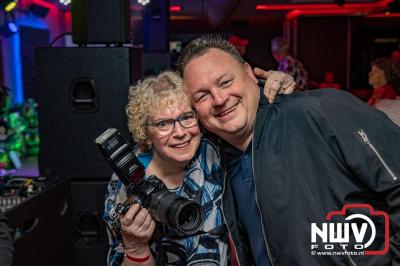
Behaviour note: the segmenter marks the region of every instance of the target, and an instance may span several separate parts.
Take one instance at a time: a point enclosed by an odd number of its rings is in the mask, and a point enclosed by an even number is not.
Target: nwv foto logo
[[[375,211],[371,205],[365,204],[346,204],[341,211],[333,211],[328,213],[325,220],[329,221],[336,216],[340,216],[345,217],[343,223],[325,222],[321,224],[311,223],[311,250],[332,250],[338,246],[347,251],[349,250],[364,251],[362,254],[367,255],[382,255],[387,253],[389,249],[389,217],[387,213],[382,211]],[[372,217],[380,217],[384,222],[384,246],[382,250],[367,249],[375,242],[377,229]],[[369,209],[369,216],[361,213],[356,213],[362,211],[359,209]],[[346,216],[349,210],[351,210],[353,214]],[[351,222],[356,219],[357,222]]]

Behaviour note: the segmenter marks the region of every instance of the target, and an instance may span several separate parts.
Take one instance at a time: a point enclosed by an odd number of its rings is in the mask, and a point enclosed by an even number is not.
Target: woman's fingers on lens
[[[133,221],[136,215],[141,208],[142,207],[138,204],[133,204],[129,209],[125,214],[126,215],[121,215],[120,218],[121,225],[125,226],[129,226]]]
[[[121,217],[121,222],[122,226],[121,228],[122,232],[126,235],[128,235],[141,238],[148,237],[148,233],[146,233],[151,225],[151,223],[153,220],[150,214],[147,210],[143,208],[138,211],[135,217],[129,222],[131,223],[127,222],[123,223],[123,219],[125,219],[125,217]]]
[[[153,234],[156,227],[156,223],[155,220],[152,219],[150,225],[146,231],[146,235],[150,236],[150,238]]]
[[[146,209],[142,209],[140,210],[142,211],[138,212],[128,230],[132,232],[136,235],[142,237],[142,236],[141,232],[143,231],[142,227],[145,222],[148,215],[150,215]]]
[[[138,228],[138,234],[141,236],[147,236],[148,234],[148,230],[151,226],[154,221],[151,216],[152,215],[148,214],[145,220]]]

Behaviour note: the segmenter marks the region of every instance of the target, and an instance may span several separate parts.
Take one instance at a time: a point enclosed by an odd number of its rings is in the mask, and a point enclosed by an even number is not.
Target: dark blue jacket
[[[296,93],[290,96],[279,96],[273,105],[268,103],[262,94],[253,134],[253,167],[256,190],[256,198],[262,217],[263,231],[259,235],[265,239],[273,265],[388,265],[392,263],[397,266],[400,261],[400,129],[383,113],[369,106],[345,92],[333,90],[320,90]],[[390,251],[385,255],[375,256],[330,255],[322,256],[311,255],[311,223],[327,222],[325,218],[330,211],[339,211],[346,203],[357,203],[370,204],[374,209],[386,211],[390,217]],[[236,215],[229,177],[226,177],[223,199],[223,210],[225,219],[233,240],[241,265],[252,265],[248,242]],[[382,230],[377,230],[375,244],[383,244],[375,249],[383,248],[384,235]],[[343,251],[343,247],[335,244],[334,251]],[[335,222],[342,222],[345,217],[335,217]],[[383,228],[380,223],[376,228]]]

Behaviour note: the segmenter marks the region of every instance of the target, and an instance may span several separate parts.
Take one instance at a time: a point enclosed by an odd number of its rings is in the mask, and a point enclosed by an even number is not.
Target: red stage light
[[[326,16],[333,15],[354,15],[373,12],[380,11],[387,8],[387,5],[393,0],[378,0],[380,1],[369,3],[346,3],[340,7],[336,4],[293,4],[257,5],[255,7],[256,10],[263,11],[289,11],[286,16],[286,19],[289,20],[297,17],[301,15],[322,15]]]
[[[178,12],[182,10],[182,7],[178,5],[173,5],[169,7],[170,12]]]

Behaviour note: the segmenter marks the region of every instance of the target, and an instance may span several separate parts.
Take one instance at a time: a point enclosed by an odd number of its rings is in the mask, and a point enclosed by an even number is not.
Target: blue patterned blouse
[[[204,222],[200,230],[205,232],[209,232],[218,228],[224,227],[221,207],[222,187],[222,172],[220,166],[220,156],[218,148],[209,140],[202,138],[198,151],[195,157],[189,165],[186,172],[182,186],[169,191],[175,192],[179,195],[189,199],[193,199],[201,203],[205,213]],[[181,239],[170,239],[168,236],[162,239],[162,245],[167,254],[168,260],[168,265],[192,265],[196,264],[209,265],[228,265],[229,254],[227,233],[220,235],[205,233],[200,235],[191,236]],[[123,258],[124,250],[122,242],[117,237],[112,234],[111,225],[111,220],[115,212],[115,205],[126,200],[126,188],[114,173],[111,179],[108,186],[106,195],[104,219],[107,224],[110,248],[108,254],[107,261],[109,266],[121,265]],[[138,158],[146,168],[149,163],[151,156],[143,154]],[[154,243],[150,245],[154,254],[155,247]]]

